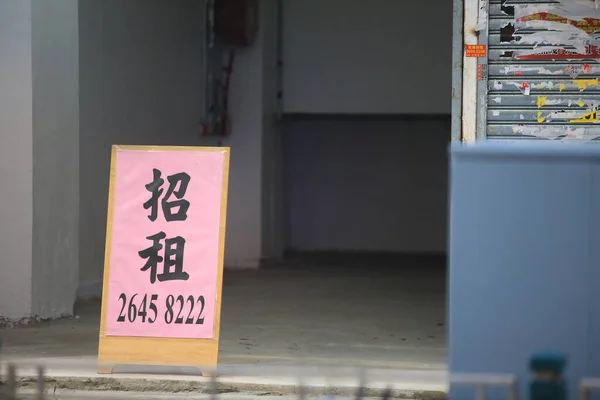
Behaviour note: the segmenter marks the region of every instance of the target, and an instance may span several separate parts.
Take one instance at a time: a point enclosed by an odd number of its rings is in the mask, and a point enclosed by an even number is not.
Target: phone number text
[[[128,299],[126,293],[121,293],[118,298],[121,306],[117,321],[121,323],[129,322],[133,323],[137,321],[144,323],[155,323],[158,318],[163,318],[166,324],[204,324],[204,316],[202,315],[205,307],[205,299],[202,295],[195,297],[191,295],[185,297],[182,295],[168,295],[162,302],[157,294],[143,294],[135,293]]]

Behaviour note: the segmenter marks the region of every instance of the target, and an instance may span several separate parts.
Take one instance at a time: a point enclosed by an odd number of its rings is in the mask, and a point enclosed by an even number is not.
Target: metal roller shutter
[[[507,139],[528,138],[562,140],[569,139],[600,140],[600,125],[598,121],[598,108],[600,104],[600,11],[593,0],[536,1],[514,0],[490,0],[488,5],[488,33],[482,32],[480,44],[488,44],[487,59],[480,60],[478,93],[479,103],[487,103],[487,107],[479,107],[478,130],[489,139]]]

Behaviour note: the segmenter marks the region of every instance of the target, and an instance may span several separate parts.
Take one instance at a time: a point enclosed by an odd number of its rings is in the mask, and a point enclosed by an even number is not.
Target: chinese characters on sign
[[[183,269],[184,246],[186,242],[184,238],[180,236],[166,239],[166,233],[161,231],[145,238],[152,241],[152,246],[138,252],[139,256],[147,261],[141,271],[150,270],[150,281],[153,285],[157,279],[161,281],[174,280],[189,280],[189,275]],[[185,221],[190,204],[184,197],[190,181],[190,176],[183,172],[167,177],[169,184],[168,191],[162,199],[161,204],[164,217],[167,222],[178,221]],[[163,191],[161,187],[164,181],[161,177],[161,171],[154,168],[153,173],[154,178],[152,182],[144,186],[152,194],[150,199],[143,204],[144,209],[151,208],[151,214],[147,217],[151,221],[156,221],[158,212],[158,202]],[[163,263],[163,272],[157,275],[157,270],[159,263]],[[174,194],[178,200],[174,201],[169,201],[170,196]],[[164,258],[159,252],[165,247]],[[172,208],[178,208],[176,214],[172,213]],[[177,184],[180,188],[175,191]],[[161,244],[164,239],[165,245]],[[171,272],[171,267],[175,268]]]
[[[486,45],[466,45],[465,50],[466,54],[466,58],[467,57],[473,58],[486,57],[487,54],[486,49]]]
[[[190,180],[190,176],[186,173],[182,172],[168,177],[169,185],[166,195],[162,199],[161,204],[164,217],[167,222],[176,221],[185,221],[187,218],[187,210],[189,209],[190,203],[183,198],[187,190]],[[151,214],[147,217],[152,221],[156,221],[158,214],[158,201],[163,192],[162,186],[165,180],[161,178],[162,172],[153,168],[153,181],[145,185],[146,190],[152,194],[151,198],[143,204],[144,209],[151,208]],[[172,201],[167,200],[174,194],[178,200]],[[178,207],[177,213],[173,214],[172,209]],[[177,191],[175,190],[179,183],[179,187]]]
[[[478,64],[477,67],[477,79],[480,81],[484,81],[488,80],[488,68],[487,64]]]
[[[222,152],[155,152],[120,150],[117,154],[113,221],[106,329],[106,336],[139,336],[169,338],[213,338],[219,262],[219,248],[224,156]]]

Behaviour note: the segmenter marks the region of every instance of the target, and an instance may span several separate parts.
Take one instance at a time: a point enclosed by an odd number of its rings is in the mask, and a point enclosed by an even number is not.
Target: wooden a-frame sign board
[[[138,146],[127,146],[115,145],[112,149],[111,158],[106,237],[101,318],[99,336],[98,363],[98,374],[110,374],[116,366],[135,365],[154,366],[198,367],[204,376],[212,375],[217,366],[218,360],[221,302],[228,182],[230,149],[223,147]],[[218,218],[218,231],[215,235],[214,244],[218,243],[218,257],[214,273],[214,281],[211,289],[214,294],[214,310],[212,330],[208,338],[186,337],[167,337],[107,335],[107,321],[109,310],[109,296],[114,297],[116,293],[110,293],[111,274],[116,266],[111,264],[115,219],[115,195],[122,195],[118,191],[118,173],[128,174],[127,170],[119,171],[120,157],[127,152],[145,153],[150,157],[162,153],[173,153],[183,159],[186,153],[204,154],[209,153],[221,153],[222,182],[220,186],[220,209],[213,218]],[[140,272],[140,264],[129,269]],[[185,246],[186,252],[193,246]],[[152,167],[149,172],[152,179]],[[163,180],[167,184],[167,176]],[[194,174],[190,173],[193,181]],[[161,314],[156,318],[162,318]]]

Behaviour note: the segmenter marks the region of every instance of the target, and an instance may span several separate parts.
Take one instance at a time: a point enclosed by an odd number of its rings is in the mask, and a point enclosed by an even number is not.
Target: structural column
[[[225,260],[225,267],[257,268],[264,259],[281,257],[283,249],[283,229],[280,125],[276,118],[277,66],[277,0],[262,0],[260,4],[260,25],[257,40],[250,48],[238,50],[232,79],[230,112],[232,116],[232,134],[223,144],[232,147],[231,159]]]
[[[5,321],[26,321],[31,318],[54,318],[72,314],[78,280],[79,136],[78,0],[0,0],[0,184],[3,189],[0,216],[0,318]]]

